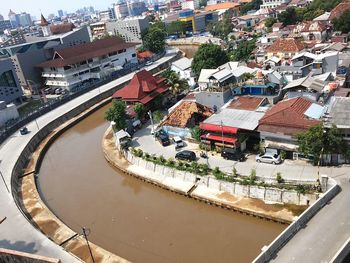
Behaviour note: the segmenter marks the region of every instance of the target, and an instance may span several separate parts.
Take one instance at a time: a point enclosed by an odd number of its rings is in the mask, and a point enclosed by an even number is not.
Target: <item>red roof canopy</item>
[[[212,124],[204,123],[200,123],[200,124],[199,128],[206,131],[216,132],[220,132],[233,134],[237,134],[238,128],[228,126],[224,126]]]
[[[204,139],[215,140],[213,141],[223,142],[223,141],[227,143],[234,144],[237,140],[237,138],[233,138],[229,137],[221,136],[209,134],[205,135],[202,135],[201,138]]]
[[[149,72],[145,70],[141,70],[135,74],[129,84],[121,89],[117,91],[113,94],[113,98],[120,98],[126,101],[135,102],[140,102],[146,104],[152,100],[157,96],[167,91],[168,88],[163,82],[164,79],[160,79],[154,76]]]

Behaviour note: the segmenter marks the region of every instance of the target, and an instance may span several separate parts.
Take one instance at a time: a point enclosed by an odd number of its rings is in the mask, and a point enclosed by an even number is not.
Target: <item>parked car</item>
[[[45,89],[44,90],[44,94],[48,95],[49,94],[52,92],[52,88],[47,88]]]
[[[224,148],[221,153],[221,156],[225,159],[227,159],[237,161],[244,161],[245,159],[245,155],[241,152],[238,150],[234,148]]]
[[[30,133],[29,132],[27,128],[28,127],[24,127],[20,129],[20,134],[23,135]]]
[[[279,155],[275,153],[271,153],[265,152],[265,153],[257,155],[256,157],[256,161],[258,162],[262,162],[267,163],[277,164],[281,163],[281,160],[280,155]]]
[[[173,138],[173,140],[175,144],[175,149],[177,149],[185,146],[183,140],[180,138],[182,137],[176,136]]]
[[[149,66],[153,64],[153,61],[148,61],[144,64],[147,66]]]
[[[175,156],[175,158],[180,160],[195,161],[196,159],[196,155],[193,151],[185,150],[184,151],[178,152]]]
[[[170,141],[169,137],[166,133],[162,132],[163,133],[158,134],[157,138],[159,142],[160,142],[162,146],[166,146],[170,145]]]

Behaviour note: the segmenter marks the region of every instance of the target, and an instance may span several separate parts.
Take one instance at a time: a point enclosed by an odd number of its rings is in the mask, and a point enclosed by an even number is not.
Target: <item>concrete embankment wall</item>
[[[25,168],[26,168],[31,157],[43,140],[53,132],[58,127],[75,117],[84,112],[87,112],[76,119],[67,126],[62,129],[52,137],[42,151],[35,166],[35,170],[39,169],[41,161],[49,145],[65,130],[79,121],[86,116],[109,102],[113,93],[117,90],[128,84],[130,80],[128,80],[111,89],[103,92],[100,94],[81,104],[52,121],[41,127],[39,131],[35,133],[35,134],[24,148],[18,158],[11,173],[11,191],[14,200],[19,209],[23,214],[37,229],[41,229],[38,225],[39,223],[32,220],[31,214],[27,211],[23,202],[23,194],[21,190],[23,175]],[[153,73],[166,68],[175,60],[179,58],[176,56],[167,61],[151,71]],[[35,191],[39,199],[41,198],[37,192],[37,188],[28,190]],[[92,110],[88,111],[88,109],[99,103],[101,103]],[[60,220],[56,218],[50,218],[50,220]],[[27,176],[33,176],[34,172]],[[30,205],[35,206],[35,203]],[[60,224],[64,225],[61,221]],[[51,236],[50,239],[54,239]],[[58,244],[61,245],[60,241]],[[38,200],[42,203],[44,202]]]
[[[227,192],[234,195],[263,200],[264,202],[283,203],[301,205],[308,205],[313,203],[318,199],[318,194],[300,194],[295,191],[275,188],[260,187],[255,185],[242,185],[238,183],[225,182],[209,176],[202,178],[200,183],[211,189]],[[194,174],[184,171],[180,171],[174,168],[166,167],[162,165],[158,165],[154,163],[135,156],[133,156],[130,151],[125,154],[127,159],[129,162],[147,170],[150,170],[162,175],[180,179],[186,181],[195,183],[197,176]]]
[[[340,187],[336,184],[335,179],[329,178],[330,189],[320,198],[311,206],[307,209],[291,224],[267,247],[264,247],[262,252],[259,255],[252,263],[262,263],[269,262],[288,241],[308,222],[320,209],[324,206],[340,191]]]
[[[59,259],[55,259],[26,253],[22,252],[15,251],[7,249],[4,249],[0,248],[0,262],[7,263],[59,263],[60,261]]]

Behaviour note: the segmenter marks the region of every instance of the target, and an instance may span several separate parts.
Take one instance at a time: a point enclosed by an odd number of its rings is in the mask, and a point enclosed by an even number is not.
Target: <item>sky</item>
[[[57,15],[57,11],[61,9],[68,12],[73,12],[82,7],[86,6],[92,6],[98,10],[105,10],[117,1],[109,0],[51,0],[1,0],[0,10],[0,14],[4,16],[4,19],[8,19],[8,15],[10,8],[16,13],[25,12],[29,13],[39,19],[41,11],[45,17],[52,13]]]

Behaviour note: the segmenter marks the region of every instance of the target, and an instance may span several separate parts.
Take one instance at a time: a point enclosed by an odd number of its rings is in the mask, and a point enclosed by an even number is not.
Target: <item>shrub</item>
[[[166,160],[163,156],[162,154],[159,158],[159,160],[161,164],[165,164],[166,162]]]
[[[296,191],[300,194],[305,194],[306,193],[306,189],[304,185],[303,185],[300,184],[296,186]]]
[[[137,149],[134,151],[134,155],[138,157],[142,157],[143,155],[143,151],[141,149]]]
[[[222,173],[220,169],[218,168],[220,167],[215,167],[213,171],[213,175],[220,174]]]
[[[173,167],[175,166],[175,162],[173,158],[169,158],[167,162],[168,166]]]
[[[252,168],[254,169],[251,169],[251,172],[249,178],[250,183],[253,184],[255,182],[256,178],[256,169]]]
[[[260,143],[254,145],[253,150],[255,152],[260,154],[264,153],[264,150],[263,145],[260,141]]]
[[[199,164],[199,168],[201,172],[201,175],[206,175],[208,174],[210,170],[208,165],[206,164]]]
[[[286,155],[287,155],[286,151],[282,150],[280,153],[281,160],[285,160],[286,159]]]
[[[233,166],[232,175],[233,177],[237,177],[238,176],[237,171],[238,170],[234,167]]]
[[[241,182],[240,180],[240,184],[243,185],[249,185],[250,184],[250,180],[249,182],[247,178],[244,178]]]
[[[150,159],[150,154],[149,153],[145,153],[144,156],[145,159],[148,160]]]
[[[183,162],[182,161],[178,161],[177,165],[177,169],[180,170],[185,170],[185,167]]]
[[[284,183],[284,178],[283,180],[282,175],[279,171],[276,176],[276,179],[277,183],[282,184],[280,183]]]

